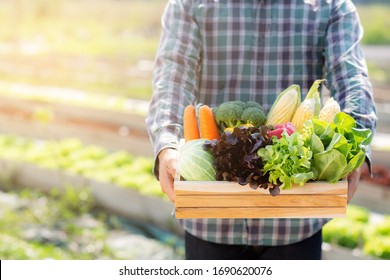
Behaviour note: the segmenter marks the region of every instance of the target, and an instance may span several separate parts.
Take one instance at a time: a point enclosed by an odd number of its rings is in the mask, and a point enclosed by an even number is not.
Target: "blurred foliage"
[[[105,243],[108,232],[111,226],[108,220],[96,219],[92,218],[91,213],[95,210],[95,205],[90,194],[87,190],[77,190],[71,186],[67,186],[64,192],[59,192],[55,190],[48,194],[37,191],[32,191],[22,188],[18,193],[20,201],[18,205],[2,205],[0,213],[0,259],[18,259],[22,260],[37,259],[82,259],[113,258],[112,254]],[[15,190],[7,195],[15,197]],[[84,221],[90,221],[88,225]]]
[[[361,19],[364,30],[364,36],[362,40],[362,44],[373,45],[390,45],[390,32],[387,31],[390,30],[390,17],[388,16],[390,12],[390,5],[377,5],[365,5],[357,6],[358,11]]]
[[[381,87],[385,87],[385,88],[390,86],[390,65],[381,63],[376,63],[368,61],[367,60],[368,71],[370,78],[375,85]]]
[[[19,51],[34,54],[46,53],[61,54],[70,54],[88,56],[106,55],[119,58],[125,57],[136,60],[143,56],[149,57],[154,53],[160,30],[160,18],[165,1],[152,0],[146,1],[138,0],[124,1],[102,0],[33,0],[15,0],[11,1],[0,1],[0,18],[4,26],[0,31],[0,41],[14,43],[19,47]]]
[[[19,83],[76,88],[90,92],[122,95],[138,98],[148,99],[151,94],[151,66],[157,47],[160,31],[160,17],[167,1],[155,0],[125,0],[121,1],[105,0],[14,0],[10,1],[0,1],[0,18],[2,25],[0,32],[0,73],[2,80],[12,83]]]
[[[15,161],[27,162],[41,167],[59,171],[72,175],[78,175],[98,181],[111,183],[121,187],[133,189],[147,195],[153,195],[166,198],[161,191],[158,181],[155,178],[153,172],[153,159],[148,157],[135,156],[124,150],[110,152],[99,146],[95,145],[84,145],[78,138],[67,138],[59,141],[53,140],[44,141],[21,137],[14,135],[0,135],[0,158]]]
[[[390,216],[385,216],[380,222],[371,222],[370,217],[370,209],[356,205],[347,205],[347,211],[346,218],[334,218],[323,227],[323,241],[329,243],[352,249],[359,249],[369,256],[386,259],[390,259]]]
[[[160,34],[160,19],[167,1],[163,0],[14,0],[2,0],[0,4],[0,20],[2,24],[0,31],[0,75],[3,82],[74,88],[94,93],[121,95],[134,98],[149,99],[152,93],[151,80],[151,70]],[[358,5],[365,31],[363,42],[367,44],[390,44],[389,21],[389,5]]]

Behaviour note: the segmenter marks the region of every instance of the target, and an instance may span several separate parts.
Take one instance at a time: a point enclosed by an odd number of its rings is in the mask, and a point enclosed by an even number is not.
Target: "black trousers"
[[[256,246],[219,244],[206,241],[198,238],[185,231],[185,252],[187,260],[320,260],[322,256],[322,232],[321,230],[307,239],[293,244],[278,246]]]

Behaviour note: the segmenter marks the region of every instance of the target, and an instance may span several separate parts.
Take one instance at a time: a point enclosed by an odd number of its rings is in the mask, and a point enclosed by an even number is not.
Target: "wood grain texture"
[[[263,207],[267,206],[276,207],[292,207],[296,206],[317,207],[341,207],[346,205],[346,195],[286,195],[274,197],[270,195],[261,195],[257,196],[253,195],[193,195],[191,196],[183,195],[181,196],[176,196],[175,203],[176,207]]]
[[[346,207],[272,207],[274,208],[266,207],[250,207],[236,208],[215,207],[211,208],[176,208],[176,218],[180,219],[185,218],[304,218],[324,218],[345,217]]]
[[[223,193],[257,195],[261,193],[268,196],[270,195],[269,190],[259,188],[255,190],[250,188],[249,185],[242,186],[235,182],[217,181],[175,181],[175,195],[196,194],[221,194]],[[308,183],[301,187],[296,186],[289,190],[281,190],[280,195],[303,194],[334,194],[343,195],[347,194],[347,181],[340,181],[333,184],[320,181]]]
[[[278,196],[274,196],[270,195],[269,190],[261,189],[251,189],[248,185],[242,186],[237,183],[215,181],[207,182],[183,181],[175,180],[175,196],[176,218],[285,218],[342,217],[346,215],[347,195],[347,180],[341,181],[334,184],[319,181],[307,183],[302,187],[295,186],[290,190],[282,190]]]

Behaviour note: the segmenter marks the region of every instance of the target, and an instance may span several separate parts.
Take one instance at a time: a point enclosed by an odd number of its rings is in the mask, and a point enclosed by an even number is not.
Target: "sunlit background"
[[[0,259],[183,259],[183,243],[180,229],[171,216],[172,206],[162,194],[152,172],[152,151],[146,132],[144,119],[151,94],[151,71],[160,33],[160,18],[167,1],[163,0],[0,0]],[[374,178],[363,172],[361,187],[348,209],[346,219],[338,219],[324,230],[324,259],[344,259],[390,258],[390,179],[389,172],[390,140],[390,1],[355,1],[365,30],[363,44],[380,119],[377,134],[372,145]]]

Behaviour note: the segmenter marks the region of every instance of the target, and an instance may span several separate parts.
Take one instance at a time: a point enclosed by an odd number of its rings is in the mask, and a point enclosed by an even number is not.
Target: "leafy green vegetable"
[[[216,171],[213,165],[213,161],[214,159],[212,154],[204,149],[203,145],[206,141],[206,139],[197,139],[186,142],[181,148],[179,154],[178,167],[178,171],[181,176],[186,180],[191,181],[216,181]]]
[[[313,133],[311,136],[311,140],[309,144],[310,149],[312,150],[313,154],[321,153],[325,151],[324,145],[321,140],[317,135]]]
[[[336,182],[341,178],[344,172],[344,168],[348,164],[345,158],[338,150],[333,149],[317,154],[313,155],[313,168],[316,179],[321,181]]]
[[[273,136],[273,144],[259,150],[258,155],[262,158],[264,165],[264,173],[269,173],[269,182],[275,185],[279,185],[279,189],[291,189],[294,183],[301,186],[309,180],[314,178],[314,174],[311,170],[311,166],[312,152],[308,146],[305,146],[304,140],[302,134],[296,132],[290,135],[283,131],[282,138],[278,139]]]
[[[349,145],[347,140],[342,134],[336,133],[333,136],[332,140],[326,149],[326,151],[332,150],[333,149],[337,150],[346,157],[348,156],[349,149]]]
[[[334,121],[335,124],[338,125],[338,129],[342,134],[342,130],[349,131],[353,128],[357,127],[356,126],[356,123],[354,119],[350,116],[347,114],[343,112],[341,112],[335,116]]]
[[[313,118],[305,123],[303,132],[306,146],[310,147],[313,152],[313,162],[312,169],[315,175],[315,179],[333,183],[348,175],[360,166],[364,161],[367,148],[371,142],[373,135],[370,129],[365,129],[357,128],[357,123],[353,118],[344,112],[340,112],[335,116],[334,123],[330,124],[317,118]],[[323,149],[319,142],[320,140],[323,145]]]

